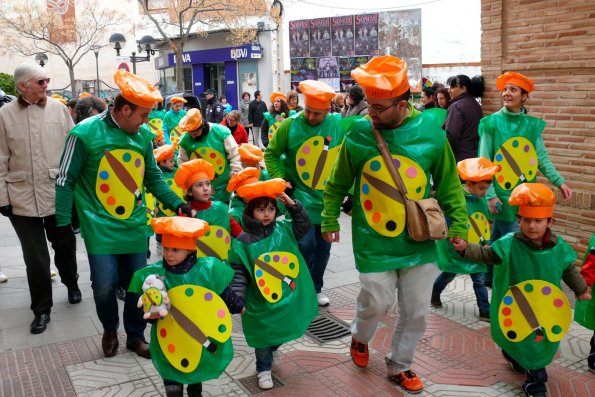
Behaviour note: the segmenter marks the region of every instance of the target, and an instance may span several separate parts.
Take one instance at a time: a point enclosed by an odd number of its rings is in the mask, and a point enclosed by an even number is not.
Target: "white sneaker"
[[[258,373],[258,384],[259,388],[265,390],[272,389],[274,386],[272,378],[271,372],[270,370],[268,371],[263,371]]]
[[[2,272],[0,272],[0,283],[3,283],[8,281],[8,277]]]
[[[272,365],[276,367],[280,365],[281,363],[281,352],[278,350],[274,351],[272,353],[273,360],[272,361]]]
[[[316,294],[317,298],[317,301],[319,306],[327,306],[330,304],[330,300],[329,299],[325,294],[321,292]]]

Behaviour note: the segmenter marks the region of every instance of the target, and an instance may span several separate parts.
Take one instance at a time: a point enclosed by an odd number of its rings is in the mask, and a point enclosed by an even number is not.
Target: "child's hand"
[[[565,201],[569,200],[572,196],[572,192],[566,183],[565,183],[560,186],[559,185],[560,192],[561,190],[563,200]]]
[[[454,237],[456,238],[450,238],[449,240],[452,244],[456,251],[461,252],[465,251],[468,245],[467,242],[459,237]]]
[[[586,291],[586,292],[576,298],[579,300],[592,300],[592,296],[589,290]]]
[[[240,315],[246,314],[245,313],[245,307],[243,307],[240,313]]]
[[[283,192],[283,193],[280,194],[279,197],[283,203],[283,204],[287,206],[291,206],[295,205],[295,201],[290,198],[287,194]]]
[[[278,115],[277,114],[276,119],[278,122],[282,122],[284,119],[282,116]]]
[[[498,197],[494,197],[494,198],[488,200],[489,210],[490,214],[496,214],[500,212],[500,209],[502,205],[502,203]]]
[[[193,219],[194,217],[195,219],[197,212],[197,210],[192,209],[191,211]]]

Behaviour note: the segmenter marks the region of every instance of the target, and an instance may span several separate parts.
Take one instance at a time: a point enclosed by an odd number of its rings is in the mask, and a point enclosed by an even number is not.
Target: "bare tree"
[[[99,7],[97,0],[77,0],[76,4],[71,0],[60,1],[50,0],[46,2],[24,2],[11,8],[0,10],[0,22],[5,38],[0,44],[5,49],[28,57],[40,52],[50,53],[60,57],[68,67],[71,90],[75,96],[75,81],[74,68],[84,56],[96,45],[103,40],[105,36],[111,28],[122,25],[127,21],[122,14],[115,10]]]
[[[268,13],[268,5],[266,0],[137,0],[145,14],[153,24],[174,53],[176,60],[175,70],[176,78],[176,91],[184,91],[182,54],[187,41],[192,34],[198,34],[206,36],[210,30],[221,29],[230,31],[229,40],[235,45],[254,42],[257,31],[253,18],[263,16]]]

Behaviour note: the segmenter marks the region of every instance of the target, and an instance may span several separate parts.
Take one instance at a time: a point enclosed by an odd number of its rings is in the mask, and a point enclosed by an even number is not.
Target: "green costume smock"
[[[415,242],[409,238],[406,228],[405,209],[397,193],[397,189],[380,153],[368,119],[361,119],[356,121],[347,135],[324,190],[324,205],[322,232],[339,230],[340,205],[355,181],[352,217],[353,249],[358,270],[364,273],[385,271],[437,262],[436,241]],[[436,191],[435,196],[447,217],[452,221],[448,236],[467,238],[465,201],[456,170],[455,160],[444,131],[438,127],[434,120],[417,111],[409,104],[410,116],[396,129],[382,131],[396,167],[409,191],[409,198],[416,200],[430,197],[430,176]]]
[[[291,182],[294,189],[293,198],[299,200],[307,211],[312,225],[321,224],[321,214],[323,209],[322,196],[324,187],[330,174],[331,169],[341,147],[347,128],[357,118],[349,118],[341,119],[340,114],[336,113],[327,115],[323,122],[315,126],[311,126],[302,112],[283,121],[270,141],[264,156],[267,169],[271,178],[282,178]],[[285,160],[281,159],[283,154],[287,155]]]
[[[541,136],[546,124],[543,120],[521,113],[512,113],[504,106],[502,109],[491,115],[481,119],[478,130],[480,138],[479,149],[479,156],[487,158],[501,166],[501,170],[495,174],[492,185],[486,196],[488,200],[498,196],[503,205],[499,213],[492,215],[493,219],[508,222],[515,222],[518,208],[509,204],[508,199],[513,189],[520,184],[527,182],[535,182],[538,170],[552,183],[558,187],[565,182],[549,159],[543,140]]]
[[[167,144],[171,144],[174,139],[172,138],[180,138],[184,134],[177,127],[180,121],[187,113],[187,111],[182,109],[178,112],[174,112],[171,108],[170,110],[166,112],[163,118],[163,130],[165,139]]]
[[[490,306],[491,332],[494,341],[524,368],[529,369],[543,368],[551,362],[558,348],[560,339],[566,332],[571,320],[570,307],[560,287],[563,271],[572,265],[577,255],[571,246],[558,237],[558,241],[554,248],[539,250],[530,247],[517,239],[510,233],[490,245],[502,261],[500,265],[494,266],[494,275],[492,293],[492,302]],[[535,325],[540,326],[545,336],[539,342],[534,331]],[[516,294],[512,292],[514,285],[518,287]],[[532,323],[531,316],[536,319]]]
[[[281,121],[277,121],[277,115],[273,114],[269,112],[264,112],[263,115],[268,124],[268,140],[270,141],[281,124],[283,120]],[[297,112],[294,110],[290,110],[289,112],[289,116],[286,116],[284,112],[280,116],[284,118],[293,116]]]
[[[243,331],[248,345],[255,348],[263,348],[279,345],[300,338],[318,313],[318,308],[313,283],[305,261],[299,251],[293,232],[291,221],[278,221],[271,235],[255,243],[245,244],[234,239],[230,256],[230,262],[244,265],[250,275],[250,281],[246,294],[245,312],[242,316]],[[291,288],[290,283],[295,283],[295,289]]]
[[[145,125],[141,126],[138,133],[132,134],[121,130],[112,119],[110,111],[87,119],[72,128],[66,143],[62,159],[60,172],[56,185],[56,218],[58,227],[71,223],[71,207],[73,200],[73,191],[80,220],[81,232],[90,238],[84,238],[88,254],[121,254],[146,252],[147,246],[145,231],[147,220],[146,206],[144,204],[145,187],[161,202],[173,210],[184,203],[165,183],[155,161],[152,144],[152,134]]]
[[[228,205],[217,201],[212,201],[211,206],[207,209],[197,211],[195,217],[208,222],[210,229],[207,233],[197,240],[198,257],[214,257],[223,261],[227,261],[231,245],[230,224],[230,219],[228,213]]]
[[[226,336],[229,332],[229,337],[222,343],[213,339],[206,329],[201,329],[206,335],[209,340],[217,345],[216,351],[212,353],[195,339],[192,347],[180,339],[168,340],[163,346],[173,346],[175,350],[187,355],[187,362],[192,362],[199,359],[198,365],[193,372],[184,372],[174,367],[168,358],[174,360],[169,349],[163,350],[160,345],[159,339],[175,334],[174,328],[182,326],[175,322],[165,327],[165,322],[158,320],[151,328],[151,338],[149,347],[153,364],[163,379],[185,384],[194,384],[218,378],[233,358],[233,347],[231,337],[231,329],[221,330]],[[166,270],[160,262],[150,265],[135,272],[130,284],[129,291],[138,294],[143,294],[142,286],[146,278],[150,275],[156,275],[164,280],[165,287],[169,291],[176,287],[183,286],[199,286],[220,295],[233,278],[233,270],[222,262],[214,258],[199,258],[195,266],[186,273],[182,274],[175,274]],[[171,304],[183,312],[194,306],[200,306],[200,313],[209,316],[209,321],[215,324],[223,318],[221,310],[227,311],[227,307],[217,307],[212,310],[204,302],[208,300],[207,293],[203,296],[192,294],[187,290],[177,301],[170,295]]]
[[[468,230],[468,242],[478,244],[484,244],[488,242],[490,238],[489,209],[487,201],[485,197],[479,198],[462,188],[465,196],[467,211],[467,219],[466,226]],[[464,274],[484,273],[488,270],[486,265],[465,260],[461,256],[454,248],[450,242],[446,239],[437,241],[438,257],[438,266],[442,271],[451,273]]]
[[[208,134],[205,136],[201,136],[195,139],[186,133],[179,142],[179,146],[185,150],[188,155],[189,160],[201,158],[212,164],[215,172],[215,177],[211,182],[215,192],[211,198],[215,201],[229,202],[230,198],[230,193],[225,190],[230,178],[231,169],[225,148],[224,141],[231,133],[228,128],[219,124],[215,124],[209,123],[210,127]]]
[[[577,300],[575,304],[574,320],[578,323],[591,330],[595,330],[595,296],[593,287],[591,287],[591,293],[593,297],[590,301],[581,301]],[[583,259],[583,266],[588,254],[595,246],[595,233],[592,237]]]

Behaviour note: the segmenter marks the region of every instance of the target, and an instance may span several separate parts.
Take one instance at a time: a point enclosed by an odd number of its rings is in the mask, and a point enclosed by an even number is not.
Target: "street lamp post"
[[[138,47],[138,52],[142,53],[144,51],[148,54],[145,56],[136,56],[137,52],[133,51],[130,59],[133,65],[133,73],[136,74],[136,63],[141,62],[150,62],[150,56],[155,54],[155,45],[156,41],[153,37],[149,35],[144,35],[141,39],[137,41]],[[114,33],[109,37],[109,42],[116,51],[118,56],[120,55],[120,51],[123,47],[126,42],[125,38],[122,34],[118,33]]]
[[[101,48],[102,47],[98,45],[94,45],[93,47],[92,45],[92,50],[94,51],[96,60],[96,82],[95,95],[100,98],[100,80],[99,73],[98,60],[99,52]]]
[[[43,67],[47,64],[48,58],[48,57],[45,52],[40,52],[35,55],[35,61],[42,67]]]

